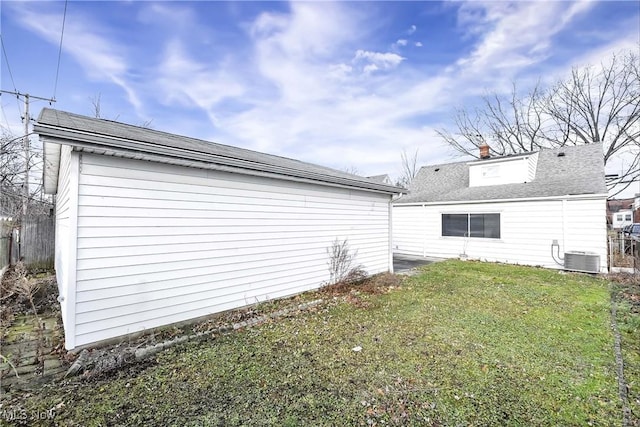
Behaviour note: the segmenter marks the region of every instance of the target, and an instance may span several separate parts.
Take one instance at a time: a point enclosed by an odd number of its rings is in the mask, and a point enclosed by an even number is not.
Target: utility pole
[[[57,101],[53,98],[46,98],[34,96],[16,91],[10,91],[0,90],[0,94],[5,93],[14,95],[19,99],[21,96],[24,100],[25,108],[25,113],[23,118],[24,122],[24,130],[23,145],[25,160],[25,167],[22,202],[22,211],[23,219],[27,215],[29,199],[30,198],[29,187],[30,157],[29,126],[30,122],[29,105],[30,98],[46,101],[50,104]]]
[[[22,201],[23,218],[26,218],[27,213],[28,209],[29,193],[29,179],[30,163],[29,130],[29,123],[30,119],[29,112],[29,95],[25,93],[24,98],[25,105],[24,128],[24,141],[23,143],[25,155],[25,179],[23,187],[23,203]]]

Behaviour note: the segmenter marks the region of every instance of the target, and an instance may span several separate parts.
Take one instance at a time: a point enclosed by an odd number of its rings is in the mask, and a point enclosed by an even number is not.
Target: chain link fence
[[[635,238],[629,236],[625,236],[621,233],[617,233],[616,235],[609,235],[609,270],[613,273],[622,272],[629,273],[640,274],[640,241]]]

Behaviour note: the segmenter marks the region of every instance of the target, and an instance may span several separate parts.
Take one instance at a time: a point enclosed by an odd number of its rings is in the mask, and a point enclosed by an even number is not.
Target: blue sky
[[[419,150],[419,164],[445,162],[459,156],[440,141],[434,129],[450,128],[455,107],[472,106],[487,92],[508,93],[514,80],[524,89],[539,79],[546,84],[566,75],[573,65],[598,64],[612,53],[625,49],[637,49],[640,41],[640,7],[638,2],[545,1],[535,2],[462,1],[458,2],[166,2],[134,1],[116,2],[68,1],[55,108],[82,114],[93,115],[92,99],[100,95],[102,116],[136,125],[150,120],[152,128],[312,162],[339,169],[355,168],[363,175],[389,173],[393,178],[400,173],[400,152]],[[1,29],[8,62],[2,57],[1,88],[5,90],[16,90],[43,97],[53,97],[64,6],[64,2],[21,2],[4,0],[1,4]],[[15,99],[3,94],[1,124],[19,135],[22,127]],[[34,119],[46,102],[32,104]]]

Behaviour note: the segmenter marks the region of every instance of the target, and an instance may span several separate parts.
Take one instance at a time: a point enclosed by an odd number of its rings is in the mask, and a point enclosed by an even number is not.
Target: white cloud
[[[334,64],[329,66],[329,71],[328,73],[329,77],[338,79],[343,80],[351,74],[353,70],[352,66],[345,64],[342,63],[338,64]]]
[[[361,50],[357,50],[353,60],[355,62],[365,62],[366,64],[364,67],[365,72],[371,71],[392,69],[398,66],[405,58],[395,53],[387,52],[386,53]]]
[[[471,34],[480,35],[481,40],[470,55],[457,61],[459,66],[472,70],[479,70],[485,74],[491,70],[501,73],[500,78],[509,77],[516,71],[545,60],[550,54],[552,46],[552,37],[564,29],[576,16],[589,10],[593,4],[585,1],[572,4],[561,2],[524,2],[508,3],[488,1],[474,1],[463,3],[459,10],[458,23]]]
[[[489,4],[493,10],[486,13],[488,25],[479,32],[479,40],[470,54],[458,62],[429,73],[410,67],[397,68],[406,58],[396,53],[363,48],[347,50],[368,38],[344,29],[362,28],[366,19],[343,4],[292,3],[291,13],[262,13],[248,26],[255,54],[246,59],[248,71],[231,76],[219,65],[212,69],[187,68],[194,81],[182,82],[191,99],[215,118],[218,127],[213,139],[254,149],[336,167],[355,165],[365,174],[393,172],[401,150],[420,148],[422,159],[429,163],[448,160],[451,150],[441,143],[429,121],[420,126],[419,117],[450,111],[467,97],[493,86],[504,74],[493,72],[503,53],[507,57],[502,65],[514,74],[528,63],[515,61],[522,50],[526,52],[538,46],[539,38],[532,37],[521,43],[513,40],[518,28],[510,14]],[[224,97],[231,99],[243,98],[250,106],[242,111],[230,113],[217,103]],[[208,102],[198,101],[196,94],[207,93],[205,75],[220,83]],[[532,19],[527,28],[548,28],[539,21],[549,19],[551,13],[547,11],[538,19]],[[519,17],[533,11],[519,5]],[[545,46],[539,48],[544,56]]]
[[[138,92],[157,99],[162,106],[152,116],[162,129],[335,167],[354,165],[364,174],[396,173],[402,148],[412,151],[419,147],[421,161],[432,163],[449,160],[450,149],[442,144],[433,129],[449,125],[442,116],[465,102],[472,106],[476,94],[510,85],[512,79],[531,74],[529,65],[540,65],[536,72],[549,70],[546,60],[556,47],[555,35],[570,28],[576,17],[591,9],[588,3],[506,3],[473,1],[459,6],[459,22],[472,44],[465,56],[446,64],[419,57],[424,50],[408,49],[407,58],[372,41],[379,28],[370,27],[376,17],[349,3],[292,2],[286,12],[263,12],[250,21],[242,23],[249,45],[218,43],[219,30],[198,24],[202,19],[186,7],[163,3],[144,5],[137,17],[143,24],[157,27],[175,19],[176,25],[169,34],[159,33],[156,41],[164,50],[154,53],[154,63],[136,71],[145,77],[144,82],[132,79],[128,58],[135,57],[128,47],[106,39],[109,32],[88,20],[73,23],[70,52],[93,78],[118,85],[133,100]],[[39,15],[31,20],[53,45],[59,41],[59,29],[44,23],[57,22],[58,16]],[[423,43],[404,36],[391,45],[423,47]],[[611,40],[620,40],[619,29],[612,29]],[[406,32],[409,36],[418,30],[413,24]],[[576,56],[567,56],[565,65],[573,62]],[[624,40],[634,40],[630,31]],[[88,36],[87,42],[77,39]]]
[[[358,31],[352,29],[360,27],[359,15],[346,11],[346,4],[334,3],[311,3],[293,2],[291,6],[291,14],[261,13],[248,29],[254,43],[254,54],[250,66],[279,91],[279,101],[293,106],[304,105],[312,101],[326,101],[331,94],[329,88],[336,74],[328,75],[327,70],[333,63],[349,61],[345,50],[343,59],[340,54],[343,46],[351,44],[358,35]],[[342,77],[346,76],[343,69]]]
[[[221,126],[233,143],[259,150],[335,167],[357,165],[361,172],[367,174],[394,172],[402,147],[424,146],[434,139],[431,128],[415,128],[397,123],[432,108],[438,98],[439,89],[427,83],[416,84],[380,71],[395,69],[406,58],[394,53],[360,49],[346,51],[345,47],[357,45],[368,37],[344,29],[362,28],[368,19],[343,4],[331,4],[328,9],[325,4],[305,3],[303,10],[294,2],[291,15],[262,14],[251,26],[250,33],[254,39],[255,55],[252,59],[264,80],[276,85],[278,92],[256,97],[251,93],[246,94],[252,98],[252,109],[221,119]],[[313,16],[315,29],[308,30],[306,23]],[[438,152],[439,148],[434,147],[424,152]],[[424,101],[431,98],[434,103]]]
[[[172,25],[173,28],[178,27],[184,29],[193,30],[196,21],[196,17],[192,9],[184,7],[177,7],[177,3],[162,2],[164,3],[152,3],[144,4],[138,15],[138,20],[144,24]]]
[[[168,44],[162,63],[158,66],[159,74],[154,85],[164,94],[164,103],[168,105],[175,103],[187,106],[194,104],[206,111],[213,123],[218,125],[218,118],[214,111],[217,104],[228,98],[239,97],[244,94],[245,88],[234,76],[233,72],[225,69],[225,61],[221,60],[216,68],[188,57],[180,42],[173,41]]]
[[[346,6],[334,3],[314,3],[294,2],[290,4],[291,10],[290,14],[267,12],[260,14],[253,24],[250,29],[251,34],[258,43],[258,48],[296,58],[325,57],[341,44],[350,40],[354,40],[359,32],[350,26],[351,13],[346,13]]]
[[[106,32],[96,23],[81,15],[78,14],[66,17],[63,51],[71,55],[82,67],[91,79],[111,82],[118,86],[126,93],[129,102],[138,112],[142,107],[141,101],[128,78],[130,68],[123,54],[127,47],[117,45],[106,36],[98,35]],[[60,28],[50,23],[62,22],[62,13],[42,11],[38,3],[27,3],[19,4],[14,10],[21,24],[34,32],[51,44],[57,47],[60,41]]]
[[[372,73],[381,69],[375,64],[368,64],[363,67],[363,72],[366,74]]]

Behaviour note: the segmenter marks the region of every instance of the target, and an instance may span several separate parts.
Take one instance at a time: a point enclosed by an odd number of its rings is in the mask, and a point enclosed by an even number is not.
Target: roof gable
[[[391,185],[392,183],[390,177],[386,174],[380,174],[382,175],[367,176],[368,179],[379,183],[382,183]]]
[[[586,145],[561,147],[556,149],[542,149],[537,153],[538,157],[533,180],[529,182],[470,187],[469,182],[469,169],[471,165],[482,164],[483,160],[468,162],[460,162],[422,167],[409,187],[409,194],[398,199],[396,203],[464,202],[471,201],[521,199],[550,197],[570,195],[607,194],[605,180],[602,144],[595,143]]]

